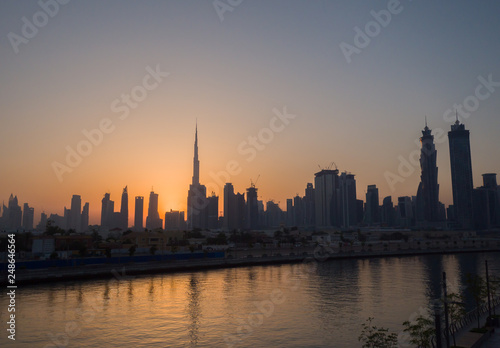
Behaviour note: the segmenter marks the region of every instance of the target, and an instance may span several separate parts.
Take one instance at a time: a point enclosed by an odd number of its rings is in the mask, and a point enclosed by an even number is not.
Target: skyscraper
[[[182,211],[174,211],[171,209],[169,213],[168,210],[165,214],[165,230],[170,231],[179,231],[185,229],[184,212]]]
[[[293,225],[296,226],[303,226],[305,225],[304,218],[304,200],[297,194],[293,199],[293,220],[294,218]]]
[[[206,197],[206,187],[199,182],[199,170],[198,147],[197,126],[196,126],[194,147],[193,168],[192,184],[190,186],[188,193],[187,211],[188,229],[200,228],[202,229],[207,227],[207,221],[208,217],[207,211],[208,201]]]
[[[455,217],[458,224],[461,228],[467,229],[472,227],[473,217],[472,197],[473,187],[473,183],[469,134],[469,130],[466,130],[464,124],[459,123],[458,116],[456,122],[451,127],[451,131],[448,132],[450,156],[451,174],[452,178],[453,204],[455,212]]]
[[[234,189],[233,185],[230,183],[226,183],[224,187],[224,200],[223,204],[224,206],[224,212],[223,229],[226,231],[233,231],[236,227],[236,209]]]
[[[152,191],[150,193],[148,211],[148,215],[146,219],[146,228],[149,230],[153,230],[158,228],[162,228],[162,219],[160,219],[158,209],[158,194],[157,194]]]
[[[398,207],[397,205],[398,213],[398,221],[400,226],[403,227],[410,227],[412,224],[413,216],[413,212],[411,198],[407,196],[403,196],[405,197],[398,197]]]
[[[19,229],[22,225],[22,210],[18,203],[18,197],[11,194],[9,198],[8,206],[6,212],[4,207],[4,215],[6,215],[6,231],[15,231]]]
[[[39,223],[38,224],[36,228],[39,231],[44,231],[46,230],[47,218],[47,214],[43,212],[41,214],[41,218]]]
[[[439,221],[439,193],[437,159],[437,153],[434,142],[434,137],[427,125],[427,120],[420,140],[422,145],[420,158],[421,174],[421,180],[418,191],[421,195],[417,194],[417,200],[422,202],[423,218],[426,222],[434,222]]]
[[[247,219],[246,220],[247,225],[246,227],[252,230],[258,228],[259,212],[257,194],[258,189],[252,183],[251,187],[247,188],[247,192],[246,215]]]
[[[219,218],[218,214],[219,210],[218,208],[219,202],[219,197],[214,194],[216,193],[212,192],[211,196],[207,197],[208,202],[207,209],[207,227],[210,229],[217,229],[219,226]]]
[[[79,195],[74,195],[72,196],[69,222],[69,226],[68,228],[72,229],[76,232],[81,232],[81,196]]]
[[[266,204],[266,227],[269,228],[279,228],[280,226],[283,222],[283,212],[280,208],[278,204],[273,201],[268,201]]]
[[[294,224],[294,214],[293,203],[293,199],[287,199],[286,202],[286,208],[287,206],[286,215],[286,225],[289,226],[293,226]]]
[[[365,222],[368,224],[375,224],[380,222],[379,209],[379,195],[378,188],[374,185],[368,185],[366,196],[365,217]]]
[[[482,175],[483,177],[483,186],[473,190],[473,208],[474,228],[479,229],[489,229],[493,227],[500,227],[500,192],[497,183],[495,173],[487,173]]]
[[[81,231],[84,232],[88,230],[89,222],[89,204],[90,203],[86,202],[83,208],[81,216]]]
[[[34,212],[34,208],[30,207],[29,207],[28,203],[24,203],[23,215],[23,219],[22,226],[25,231],[29,231],[33,230]]]
[[[122,230],[126,230],[128,227],[128,193],[127,186],[124,187],[121,199],[120,220],[119,225],[118,225]]]
[[[339,180],[338,175],[339,171],[337,170],[324,169],[319,172],[315,173],[315,212],[316,216],[315,221],[317,227],[330,227],[338,225],[338,199],[337,194],[339,187]]]
[[[116,226],[112,226],[113,222],[114,202],[115,201],[110,200],[110,193],[105,193],[105,194],[102,200],[101,211],[101,227],[106,228],[111,228]]]
[[[312,183],[307,183],[305,191],[305,195],[303,200],[304,204],[304,213],[305,225],[307,228],[311,228],[315,226],[315,191]]]
[[[237,229],[241,229],[245,228],[247,216],[246,211],[245,194],[237,193],[235,195],[236,218],[236,224],[235,228]]]
[[[356,184],[355,175],[346,172],[340,174],[339,182],[340,191],[339,189],[340,210],[340,220],[342,228],[348,228],[357,224],[356,209]]]
[[[394,208],[391,196],[388,196],[383,199],[382,212],[382,216],[383,214],[381,221],[389,227],[392,227],[394,224],[394,219],[395,215]]]
[[[134,229],[137,231],[142,231],[143,229],[143,217],[144,201],[144,197],[142,196],[136,196],[135,199],[135,204],[134,225]]]

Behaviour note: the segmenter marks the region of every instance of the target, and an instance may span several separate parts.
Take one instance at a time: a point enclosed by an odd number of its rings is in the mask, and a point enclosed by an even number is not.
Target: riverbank
[[[243,250],[228,252],[222,258],[206,258],[144,262],[109,263],[96,265],[90,264],[71,267],[52,267],[40,269],[16,269],[16,285],[37,284],[56,281],[61,281],[111,278],[122,279],[126,277],[149,274],[194,271],[212,269],[263,265],[284,264],[307,262],[321,262],[326,260],[376,258],[426,255],[435,254],[450,254],[488,252],[500,252],[500,247],[433,249],[419,249],[368,251],[339,251],[329,252],[318,247],[308,251],[288,249],[285,254],[283,250],[271,252],[263,249],[258,252],[254,250],[251,252]],[[7,273],[3,270],[0,284],[7,284]]]

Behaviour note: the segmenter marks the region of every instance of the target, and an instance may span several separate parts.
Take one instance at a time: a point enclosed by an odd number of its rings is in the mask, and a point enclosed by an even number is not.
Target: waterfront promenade
[[[159,273],[193,271],[208,269],[277,264],[309,262],[320,262],[331,259],[365,258],[444,254],[479,252],[499,252],[500,248],[497,243],[491,243],[487,246],[483,246],[447,248],[403,248],[399,245],[381,245],[370,249],[340,248],[334,248],[318,246],[312,247],[261,249],[246,249],[217,252],[222,257],[201,257],[190,259],[188,254],[180,254],[175,256],[184,256],[183,259],[160,260],[147,262],[127,262],[117,263],[115,258],[114,263],[89,264],[67,267],[53,267],[37,269],[16,269],[16,283],[21,284],[34,284],[53,281],[104,278],[120,278],[136,275]],[[5,273],[1,278],[0,283],[5,283],[7,278]],[[78,259],[84,263],[89,259]]]

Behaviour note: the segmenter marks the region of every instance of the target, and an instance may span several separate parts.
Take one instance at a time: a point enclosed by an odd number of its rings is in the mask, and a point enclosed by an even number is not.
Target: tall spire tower
[[[439,188],[438,179],[437,156],[437,151],[434,142],[434,137],[431,133],[431,129],[428,128],[427,121],[427,117],[425,117],[425,127],[422,131],[422,136],[420,139],[422,145],[420,158],[421,174],[421,181],[418,188],[417,195],[417,218],[425,220],[428,223],[439,221]]]
[[[196,123],[195,138],[194,149],[193,168],[192,186],[193,185],[199,185],[199,167],[198,150],[198,146],[197,127],[197,121]]]
[[[207,227],[207,206],[206,187],[200,184],[199,175],[198,143],[197,128],[197,122],[196,124],[193,165],[193,170],[192,183],[189,188],[188,195],[187,207],[188,229],[200,228],[202,229]]]

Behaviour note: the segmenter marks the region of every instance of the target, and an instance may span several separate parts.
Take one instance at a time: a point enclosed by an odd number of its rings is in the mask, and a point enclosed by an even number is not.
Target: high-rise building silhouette
[[[44,213],[46,212],[42,212],[40,215],[40,221],[36,227],[37,231],[42,232],[43,232],[46,230],[47,226],[47,214]]]
[[[219,226],[219,219],[218,213],[219,197],[214,194],[216,193],[212,192],[211,196],[207,197],[208,202],[207,209],[207,227],[210,229],[217,229]]]
[[[382,210],[382,217],[381,222],[387,226],[390,227],[394,226],[394,220],[395,215],[394,208],[391,196],[388,196],[383,199]]]
[[[18,203],[18,197],[11,194],[9,198],[8,204],[7,208],[4,204],[3,208],[2,219],[5,230],[9,232],[12,231],[16,231],[22,227],[22,210]]]
[[[311,229],[315,226],[315,190],[312,183],[307,183],[305,191],[305,195],[303,199],[304,205],[304,214],[305,224],[306,228]]]
[[[316,214],[315,222],[317,227],[330,227],[338,225],[337,216],[338,218],[338,198],[339,180],[338,175],[339,171],[337,170],[324,169],[319,172],[315,173],[315,216]]]
[[[69,226],[68,228],[72,229],[76,232],[81,232],[81,196],[79,195],[74,195],[72,196],[69,222]]]
[[[247,188],[246,216],[246,220],[247,228],[251,230],[257,229],[259,224],[259,209],[258,204],[257,193],[258,189],[252,183],[251,187]]]
[[[71,210],[64,207],[63,223],[63,227],[61,227],[65,230],[67,230],[71,229]]]
[[[368,185],[366,196],[365,215],[365,222],[370,225],[380,223],[379,208],[379,195],[378,188],[374,185]]]
[[[238,192],[235,196],[236,216],[236,229],[244,229],[246,226],[247,222],[247,213],[246,208],[245,195],[244,193],[242,194]]]
[[[196,124],[194,149],[192,182],[188,191],[187,208],[188,229],[200,228],[202,229],[207,227],[207,221],[208,217],[207,210],[208,203],[205,186],[200,184],[199,177],[199,169],[200,163],[198,157],[198,147],[197,126]]]
[[[270,201],[266,202],[266,216],[265,223],[267,228],[279,228],[284,221],[283,216],[283,212],[281,209],[278,204],[273,201]]]
[[[89,204],[87,201],[84,205],[81,216],[81,231],[84,232],[88,230],[89,222]]]
[[[294,224],[294,211],[293,200],[291,199],[287,199],[286,202],[286,225],[289,226],[293,226]]]
[[[36,228],[39,231],[45,231],[46,229],[47,222],[48,218],[46,213],[44,212],[41,213],[41,218],[39,223],[38,224]]]
[[[412,201],[411,197],[405,196],[403,197],[398,197],[398,204],[397,208],[398,212],[398,224],[402,227],[409,227],[411,226],[413,222],[413,214]]]
[[[356,184],[355,175],[346,172],[342,172],[339,178],[339,183],[340,219],[341,227],[348,228],[357,224],[356,199]]]
[[[170,210],[170,212],[166,212],[165,215],[165,230],[170,231],[178,231],[183,230],[185,229],[184,212],[182,211],[176,211]]]
[[[123,190],[121,199],[120,220],[118,226],[120,228],[125,231],[128,227],[128,190],[126,185]]]
[[[148,211],[148,215],[146,219],[146,227],[148,230],[152,230],[160,228],[162,228],[162,224],[163,222],[161,218],[160,220],[158,209],[158,194],[157,194],[152,191],[150,193]]]
[[[106,228],[110,229],[116,226],[112,226],[113,224],[114,201],[110,200],[110,193],[105,193],[105,194],[101,202],[102,202],[101,209],[101,226],[102,228]]]
[[[305,224],[304,217],[304,200],[297,194],[293,199],[293,226],[297,226],[297,227],[306,225]]]
[[[483,178],[483,186],[473,189],[473,208],[474,228],[481,230],[494,228],[495,227],[500,227],[500,192],[497,183],[495,173],[482,174]]]
[[[235,199],[234,188],[231,183],[226,183],[224,187],[223,208],[224,206],[223,213],[224,213],[223,228],[226,231],[233,231],[236,227],[236,204]]]
[[[29,207],[28,203],[24,203],[23,210],[23,217],[22,226],[25,231],[29,231],[33,230],[34,216],[34,208],[30,207]]]
[[[134,230],[138,231],[142,231],[143,229],[143,221],[144,201],[144,197],[142,196],[136,196],[135,199],[135,203],[134,224]]]
[[[420,139],[422,145],[420,158],[421,174],[421,179],[418,190],[417,197],[417,210],[422,211],[421,213],[417,213],[418,217],[427,222],[434,222],[439,221],[439,191],[438,178],[437,157],[437,153],[434,142],[434,137],[427,125],[427,120],[425,126],[425,127],[422,131],[422,136]]]
[[[456,122],[451,127],[451,131],[448,131],[452,183],[453,197],[453,204],[455,211],[455,217],[459,227],[467,229],[472,227],[473,215],[472,199],[473,185],[472,166],[471,162],[470,141],[470,135],[469,130],[466,130],[464,124],[459,123],[458,116]]]

